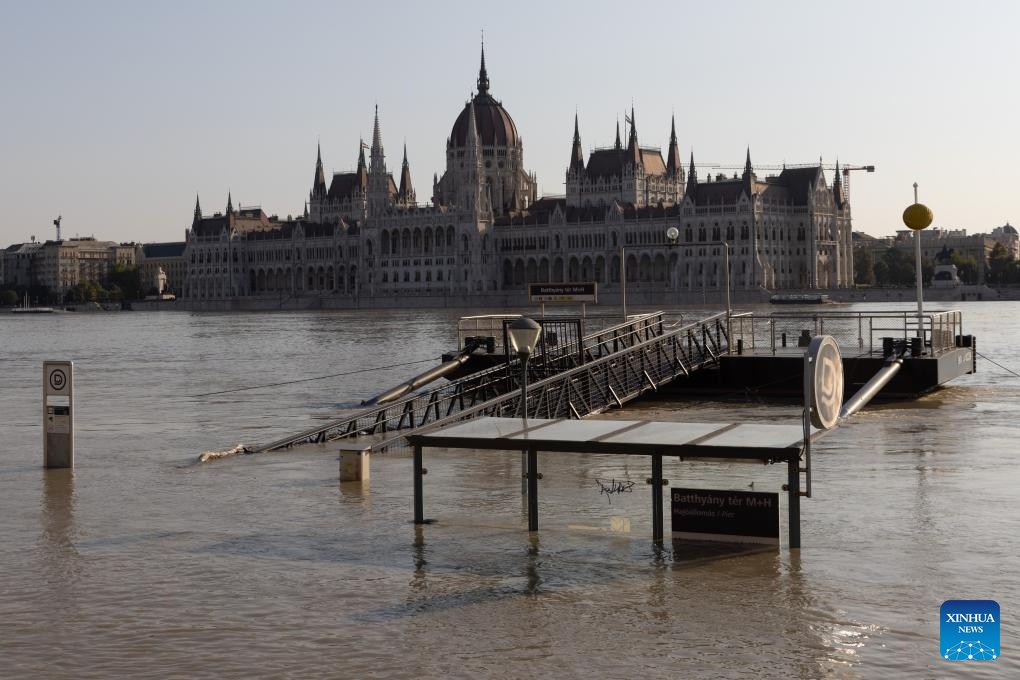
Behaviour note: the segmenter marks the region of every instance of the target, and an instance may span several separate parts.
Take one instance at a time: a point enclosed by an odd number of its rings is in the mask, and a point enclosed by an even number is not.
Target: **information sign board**
[[[671,488],[672,533],[674,537],[700,540],[768,544],[780,544],[779,493],[682,488]]]
[[[594,281],[586,283],[528,283],[529,300],[533,303],[568,302],[585,303],[597,303],[597,285]]]

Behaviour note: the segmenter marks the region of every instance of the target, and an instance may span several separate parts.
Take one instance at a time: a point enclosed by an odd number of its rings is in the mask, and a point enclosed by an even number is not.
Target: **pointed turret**
[[[695,199],[695,190],[698,183],[697,174],[692,150],[690,157],[690,162],[687,179],[686,195],[690,197],[693,202]]]
[[[621,141],[620,130],[619,119],[617,119],[616,126],[616,136],[615,141],[614,148],[618,150],[622,149],[622,145]]]
[[[359,155],[357,168],[356,172],[358,176],[358,183],[361,191],[367,191],[368,185],[368,174],[364,152],[367,145],[364,143],[363,138],[359,140]]]
[[[642,161],[640,149],[638,143],[634,110],[632,105],[630,120],[630,133],[628,147],[626,153],[626,162],[635,166],[641,165]]]
[[[315,170],[315,175],[313,181],[312,196],[318,198],[324,197],[327,191],[326,184],[321,156],[321,145],[317,143],[317,158]]]
[[[755,179],[755,175],[754,173],[750,155],[749,147],[748,145],[747,149],[745,165],[743,173],[742,179],[746,181]]]
[[[202,214],[198,195],[196,192],[196,202],[194,212],[193,220],[193,224],[198,223],[202,218]]]
[[[401,176],[398,197],[399,201],[406,205],[414,204],[416,199],[412,184],[407,155],[406,142],[404,147]]]
[[[467,136],[467,147],[470,149],[479,147],[479,137],[477,127],[477,121],[475,111],[474,102],[472,101],[469,106],[469,114]]]
[[[226,212],[228,215],[233,212],[232,197],[231,193],[228,189],[228,200],[226,208]]]
[[[381,139],[378,105],[376,103],[375,108],[373,134],[372,144],[370,152],[370,170],[372,174],[386,174],[384,150]]]
[[[671,119],[671,129],[669,147],[667,158],[667,174],[674,177],[678,175],[682,175],[682,163],[679,158],[679,151],[675,128],[675,115]]]
[[[584,173],[584,160],[579,133],[579,127],[578,116],[575,112],[575,126],[569,171],[575,171],[579,173]]]
[[[842,182],[842,176],[838,160],[837,160],[835,168],[835,175],[833,183],[833,192],[835,204],[838,209],[842,209],[846,203],[846,198]]]
[[[481,59],[479,75],[477,85],[478,95],[484,95],[488,94],[489,86],[489,79],[487,73],[485,63],[484,42],[483,40],[481,48]]]

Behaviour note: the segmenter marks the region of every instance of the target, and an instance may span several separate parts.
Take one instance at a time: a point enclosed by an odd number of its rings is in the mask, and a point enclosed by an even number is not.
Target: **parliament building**
[[[623,138],[618,123],[614,145],[584,153],[579,120],[575,113],[572,146],[564,149],[566,196],[538,196],[536,176],[526,170],[523,139],[507,109],[491,93],[483,49],[475,94],[457,115],[446,142],[446,168],[433,176],[430,201],[418,202],[405,147],[398,174],[389,170],[377,106],[371,144],[360,143],[356,171],[325,175],[320,149],[305,209],[299,218],[282,220],[257,208],[234,207],[229,195],[224,213],[204,214],[197,200],[183,255],[186,272],[182,295],[193,308],[307,308],[322,307],[523,305],[528,283],[595,282],[603,301],[619,300],[623,269],[627,296],[652,304],[718,294],[725,288],[724,248],[729,248],[729,287],[737,300],[764,291],[853,287],[851,216],[838,165],[830,186],[821,165],[789,167],[763,178],[756,173],[748,149],[743,172],[700,176],[692,152],[685,166],[672,120],[665,159],[660,148],[641,144],[633,108]],[[678,229],[672,242],[665,236],[670,226]]]

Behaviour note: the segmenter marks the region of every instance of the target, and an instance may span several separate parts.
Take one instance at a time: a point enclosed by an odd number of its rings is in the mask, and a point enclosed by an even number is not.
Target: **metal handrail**
[[[729,345],[726,334],[726,313],[721,313],[640,343],[621,352],[613,354],[529,385],[527,411],[529,417],[578,419],[623,405],[649,391],[653,391],[682,375],[686,375],[708,364],[717,363],[720,356],[727,353]],[[412,433],[426,432],[445,425],[480,416],[511,416],[520,414],[521,393],[516,390],[420,427]],[[375,450],[405,446],[405,436],[413,432],[405,432],[372,444]]]
[[[916,312],[866,311],[814,311],[808,312],[774,312],[763,316],[752,313],[733,315],[731,319],[733,344],[741,341],[743,346],[752,350],[766,347],[773,354],[783,347],[798,347],[799,333],[806,333],[811,336],[830,334],[844,350],[852,350],[855,354],[882,352],[882,337],[906,340],[922,336],[924,346],[934,355],[954,349],[957,336],[963,335],[962,312],[955,310],[927,313],[919,329]]]
[[[255,448],[254,452],[270,451],[302,443],[317,442],[368,433],[373,434],[416,427],[473,407],[520,388],[518,358],[514,357],[507,362],[422,392],[378,406],[366,408],[345,417]],[[636,317],[581,339],[587,361],[597,360],[614,352],[629,348],[663,333],[662,311]],[[552,356],[538,355],[529,362],[529,375],[544,377],[576,368],[576,343],[563,343]]]

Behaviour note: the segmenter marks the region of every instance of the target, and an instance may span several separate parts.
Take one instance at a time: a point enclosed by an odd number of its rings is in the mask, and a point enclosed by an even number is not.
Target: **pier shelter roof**
[[[708,423],[605,420],[529,419],[480,417],[424,434],[409,435],[408,440],[412,445],[430,447],[514,450],[530,447],[543,452],[564,452],[633,455],[663,455],[690,458],[711,458],[768,462],[779,462],[799,458],[803,445],[803,428],[800,420],[789,424],[735,423],[712,422]]]

